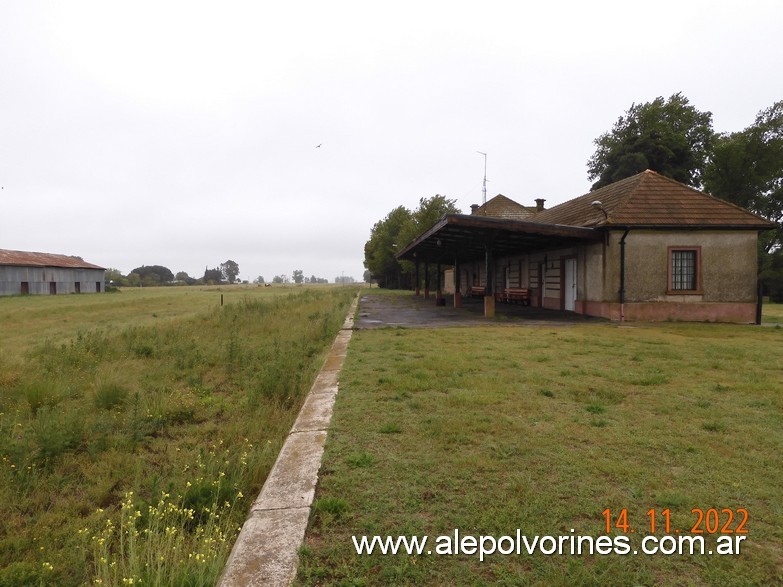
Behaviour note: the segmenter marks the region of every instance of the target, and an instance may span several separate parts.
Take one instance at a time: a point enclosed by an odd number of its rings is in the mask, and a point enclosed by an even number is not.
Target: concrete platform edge
[[[342,367],[354,326],[354,319],[359,299],[358,294],[353,302],[343,325],[335,340],[269,475],[246,520],[233,547],[219,582],[219,587],[289,586],[295,577],[298,564],[298,552],[303,540],[316,487],[326,435],[338,389],[337,375]]]

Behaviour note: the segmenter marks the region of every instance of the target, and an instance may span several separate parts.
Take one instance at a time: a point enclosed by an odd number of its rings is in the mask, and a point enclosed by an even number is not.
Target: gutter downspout
[[[619,242],[620,246],[620,287],[619,291],[620,305],[620,322],[624,322],[625,318],[624,313],[625,291],[625,241],[631,229],[626,229]]]

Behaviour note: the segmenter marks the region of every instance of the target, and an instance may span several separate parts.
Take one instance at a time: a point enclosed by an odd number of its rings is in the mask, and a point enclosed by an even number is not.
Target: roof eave
[[[445,215],[431,227],[412,241],[401,250],[395,254],[395,258],[400,259],[412,249],[417,246],[439,230],[448,223],[448,217],[453,215]]]
[[[655,230],[718,230],[751,231],[762,232],[779,228],[776,224],[763,225],[713,224],[656,224],[624,223],[603,223],[594,227],[596,229],[613,230],[611,229],[620,230],[642,229]]]
[[[398,260],[415,260],[418,252],[423,252],[433,247],[427,247],[427,240],[432,244],[431,240],[442,232],[444,240],[450,237],[448,229],[450,226],[459,229],[475,230],[477,235],[481,238],[485,238],[489,234],[496,235],[500,233],[510,235],[529,234],[544,238],[558,238],[587,241],[600,240],[602,234],[592,228],[537,222],[526,220],[515,220],[471,215],[451,214],[443,217],[426,231],[417,237],[395,255]],[[438,247],[440,247],[440,237],[438,237]],[[423,251],[417,251],[420,247]]]
[[[74,265],[51,263],[39,263],[21,262],[19,263],[4,262],[0,263],[0,267],[16,267],[39,268],[73,269],[85,269],[106,271],[107,269],[103,267],[91,264],[79,265]]]

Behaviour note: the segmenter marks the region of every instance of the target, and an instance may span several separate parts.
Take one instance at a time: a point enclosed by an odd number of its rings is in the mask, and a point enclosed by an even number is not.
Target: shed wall
[[[94,293],[103,291],[105,274],[103,269],[5,266],[0,266],[0,295],[19,295],[23,293],[28,293],[32,295],[47,295],[53,292],[57,294],[77,293],[77,283],[79,293]],[[27,284],[27,292],[23,291],[23,284]]]

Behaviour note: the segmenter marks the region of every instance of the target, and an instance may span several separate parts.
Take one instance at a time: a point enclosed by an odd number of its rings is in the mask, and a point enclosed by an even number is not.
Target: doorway
[[[563,284],[564,288],[564,310],[569,311],[575,311],[575,304],[577,292],[577,266],[575,257],[565,258],[564,276],[564,280]]]

